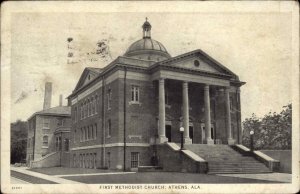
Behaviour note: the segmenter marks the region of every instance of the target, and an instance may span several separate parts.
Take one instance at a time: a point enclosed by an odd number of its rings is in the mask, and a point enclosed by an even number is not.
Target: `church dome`
[[[149,60],[159,61],[167,59],[171,57],[169,53],[167,51],[163,44],[153,39],[151,39],[151,24],[146,20],[142,27],[143,29],[143,38],[131,44],[124,55],[124,56],[136,58],[140,59]]]

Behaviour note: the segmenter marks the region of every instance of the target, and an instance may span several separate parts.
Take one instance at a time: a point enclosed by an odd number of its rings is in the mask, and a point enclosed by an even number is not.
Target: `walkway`
[[[292,181],[292,174],[282,173],[267,173],[265,174],[217,174],[215,175],[222,176],[231,177],[244,178],[260,180],[275,181],[287,183],[291,183]]]

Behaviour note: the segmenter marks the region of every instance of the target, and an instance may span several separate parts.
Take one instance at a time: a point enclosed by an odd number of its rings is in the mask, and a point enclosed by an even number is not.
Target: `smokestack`
[[[63,104],[63,96],[64,95],[60,94],[59,99],[59,106],[62,106]]]
[[[46,82],[45,85],[45,90],[44,99],[44,103],[43,108],[44,110],[47,109],[51,108],[51,104],[52,90],[52,83],[50,82]]]

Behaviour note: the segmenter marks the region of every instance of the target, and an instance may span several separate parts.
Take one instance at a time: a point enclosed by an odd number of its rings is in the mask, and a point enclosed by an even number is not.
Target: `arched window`
[[[48,146],[48,136],[43,136],[43,146]]]

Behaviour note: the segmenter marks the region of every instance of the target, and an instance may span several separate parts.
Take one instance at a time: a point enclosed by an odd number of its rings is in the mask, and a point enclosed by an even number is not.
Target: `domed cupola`
[[[129,47],[124,55],[125,56],[134,58],[139,59],[157,61],[161,61],[167,59],[171,57],[164,46],[159,42],[153,39],[151,39],[151,31],[152,25],[147,21],[147,17],[142,27],[143,29],[143,38],[135,42]]]

